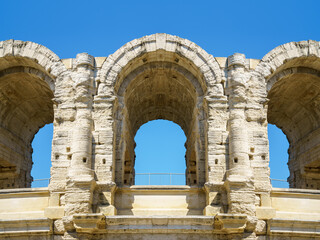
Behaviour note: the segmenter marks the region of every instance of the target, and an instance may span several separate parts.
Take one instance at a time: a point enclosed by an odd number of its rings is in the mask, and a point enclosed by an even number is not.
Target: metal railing
[[[185,174],[183,173],[136,173],[135,176],[135,185],[185,185],[186,183]]]
[[[42,179],[34,179],[31,185],[32,188],[47,187],[48,187],[48,186],[50,182],[50,178],[44,178]]]
[[[185,174],[183,173],[136,173],[135,185],[185,185],[186,183]],[[42,187],[46,187],[48,186],[50,182],[50,178],[45,178],[41,179],[34,179],[32,183],[32,187],[35,188]],[[271,177],[271,183],[273,187],[282,188],[289,188],[287,180],[279,179],[272,179]]]
[[[271,183],[272,187],[281,188],[289,188],[289,182],[288,184],[287,180],[279,179],[272,179],[271,177],[270,181],[271,179]]]

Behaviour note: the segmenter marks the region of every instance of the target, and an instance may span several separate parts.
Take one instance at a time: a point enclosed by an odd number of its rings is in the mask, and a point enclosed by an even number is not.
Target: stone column
[[[72,215],[76,213],[88,213],[92,212],[92,203],[94,184],[95,184],[94,177],[94,172],[92,169],[92,132],[93,128],[92,113],[93,76],[93,72],[94,58],[86,53],[77,54],[75,71],[73,76],[74,80],[76,116],[75,115],[74,129],[72,137],[72,143],[71,150],[72,154],[70,166],[68,173],[68,177],[66,189],[66,206],[65,210],[67,215]]]
[[[246,93],[247,75],[245,70],[246,60],[244,55],[236,53],[228,58],[228,82],[229,104],[229,120],[228,124],[229,136],[229,161],[227,174],[227,178],[225,184],[228,194],[228,213],[235,214],[245,214],[248,216],[255,216],[255,197],[254,190],[253,173],[250,165],[249,156],[249,151],[247,130],[247,125],[245,113],[246,103]]]
[[[65,199],[66,185],[71,162],[72,155],[71,148],[74,122],[75,122],[76,111],[74,103],[74,99],[73,80],[69,71],[68,72],[56,79],[55,98],[53,99],[54,105],[54,128],[52,144],[52,151],[51,160],[52,164],[51,171],[51,177],[49,187],[50,194],[49,207],[45,209],[45,217],[57,219],[64,216]]]
[[[206,96],[206,100],[208,108],[207,133],[207,156],[208,158],[206,166],[206,184],[205,182],[206,199],[207,205],[204,210],[204,215],[209,216],[213,216],[219,213],[226,211],[225,206],[228,204],[225,202],[226,196],[223,183],[225,173],[226,157],[228,155],[227,148],[227,139],[226,124],[228,119],[227,108],[227,98],[224,94],[223,86],[222,82],[208,88],[208,95]]]
[[[197,146],[197,157],[198,159],[197,164],[198,185],[202,185],[205,184],[206,180],[206,138],[207,122],[205,109],[204,104],[205,106],[205,101],[202,97],[198,97],[197,104],[197,110],[195,120],[197,131],[199,133],[195,141],[195,146]]]
[[[116,209],[114,206],[114,194],[116,189],[116,185],[114,181],[115,163],[114,158],[114,128],[113,111],[115,99],[112,86],[104,83],[99,83],[98,94],[94,99],[94,117],[95,129],[94,150],[95,162],[94,162],[97,179],[96,197],[97,211],[102,213],[105,215],[116,215]]]

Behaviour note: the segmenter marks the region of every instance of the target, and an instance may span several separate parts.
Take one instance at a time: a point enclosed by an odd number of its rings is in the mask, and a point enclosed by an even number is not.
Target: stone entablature
[[[221,229],[211,233],[213,240],[222,235],[227,238],[239,233],[238,238],[256,239],[258,235],[277,234],[276,226],[288,224],[273,203],[282,204],[276,193],[271,193],[267,123],[275,124],[286,134],[290,144],[289,153],[290,187],[315,190],[315,196],[320,188],[319,128],[320,78],[320,43],[315,41],[292,42],[277,47],[260,60],[247,59],[244,54],[236,53],[228,58],[214,57],[190,41],[166,34],[155,34],[131,41],[108,57],[93,57],[86,53],[79,53],[75,59],[61,59],[45,47],[35,43],[11,40],[0,43],[0,189],[30,187],[31,181],[32,153],[31,142],[36,132],[44,125],[53,122],[52,163],[48,202],[44,218],[53,219],[56,233],[50,227],[48,234],[56,234],[64,239],[72,239],[84,234],[105,234],[105,222],[112,229],[110,237],[125,230],[117,227],[118,222],[137,222],[137,231],[141,218],[127,217],[116,218],[124,212],[128,215],[142,214],[142,218],[152,212],[157,216],[157,210],[150,210],[147,203],[161,197],[172,199],[177,205],[161,212],[168,216],[175,215],[177,219],[145,219],[147,225],[168,226],[193,224],[190,218],[179,219],[186,206],[191,215],[200,217],[200,225],[212,225],[210,221],[214,221],[215,229]],[[140,189],[134,186],[135,143],[134,136],[141,125],[154,119],[168,119],[180,125],[186,136],[186,186],[181,189]],[[268,218],[270,222],[268,233],[260,229]],[[310,222],[317,228],[316,218],[297,219]],[[316,230],[310,230],[310,237],[317,236]],[[296,229],[302,228],[308,223],[302,222]]]

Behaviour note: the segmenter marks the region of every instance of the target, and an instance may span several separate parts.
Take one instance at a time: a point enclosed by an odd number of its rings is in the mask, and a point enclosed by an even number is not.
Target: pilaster
[[[206,168],[206,181],[205,185],[206,199],[206,206],[204,210],[204,215],[209,216],[213,216],[219,213],[224,213],[226,210],[226,192],[223,184],[226,168],[225,168],[228,151],[227,134],[226,123],[228,118],[227,111],[227,98],[224,94],[222,82],[212,86],[208,89],[208,93],[206,100],[208,108],[207,139],[207,156],[208,158]]]
[[[73,75],[74,81],[76,114],[75,119],[74,129],[72,137],[72,143],[71,150],[72,154],[67,183],[65,201],[66,199],[66,215],[72,215],[76,213],[88,213],[92,212],[92,207],[93,191],[95,183],[94,176],[94,172],[92,169],[92,128],[93,130],[92,113],[93,75],[94,58],[86,53],[77,54],[76,61],[75,71]]]
[[[115,176],[114,145],[114,118],[113,111],[116,98],[113,93],[113,89],[111,85],[107,85],[99,82],[98,93],[94,99],[94,110],[93,114],[95,125],[93,150],[94,162],[94,166],[97,177],[97,183],[95,191],[96,201],[96,211],[108,216],[116,215],[116,209],[114,206],[114,198],[116,187],[115,181],[114,180]]]
[[[250,165],[249,156],[249,151],[247,130],[247,124],[245,115],[246,101],[246,88],[247,84],[246,63],[245,55],[236,53],[228,58],[228,82],[229,104],[229,120],[228,124],[229,134],[229,162],[225,184],[228,194],[228,213],[233,214],[245,214],[249,216],[255,216],[255,197],[254,190],[253,173]]]

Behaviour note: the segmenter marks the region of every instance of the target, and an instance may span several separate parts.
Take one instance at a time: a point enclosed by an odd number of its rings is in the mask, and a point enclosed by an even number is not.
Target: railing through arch
[[[137,173],[135,174],[136,176],[135,185],[186,185],[185,173]]]
[[[50,182],[50,178],[44,178],[42,179],[34,179],[31,186],[32,186],[32,188],[48,187],[48,186]]]
[[[183,173],[136,173],[136,185],[185,185],[185,174]],[[46,187],[48,186],[50,182],[50,178],[46,178],[42,179],[34,179],[32,183],[32,187],[35,188],[42,187]],[[287,180],[279,179],[270,179],[273,187],[282,188],[288,188],[288,184]]]

